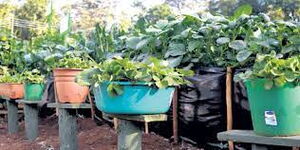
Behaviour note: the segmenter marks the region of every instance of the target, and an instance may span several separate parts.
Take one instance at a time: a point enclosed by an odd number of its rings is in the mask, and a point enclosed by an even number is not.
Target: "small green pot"
[[[43,84],[38,84],[26,83],[24,84],[25,92],[25,100],[30,101],[40,101],[42,98],[44,90],[45,85]]]

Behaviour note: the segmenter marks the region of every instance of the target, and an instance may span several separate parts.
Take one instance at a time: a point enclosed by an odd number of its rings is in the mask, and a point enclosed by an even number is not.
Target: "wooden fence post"
[[[232,69],[231,67],[227,67],[226,76],[226,99],[227,121],[227,130],[232,130],[233,125],[233,121],[232,106]],[[232,141],[228,141],[229,146],[229,150],[234,150],[234,145]]]

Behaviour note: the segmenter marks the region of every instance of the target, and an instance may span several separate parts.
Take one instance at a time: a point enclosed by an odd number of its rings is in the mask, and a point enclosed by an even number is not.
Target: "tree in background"
[[[0,27],[1,31],[0,31],[1,33],[0,34],[5,32],[7,33],[11,32],[11,22],[10,18],[13,14],[13,12],[15,8],[16,7],[9,3],[9,0],[8,0],[6,0],[1,3],[0,4]]]
[[[0,4],[0,18],[3,19],[12,15],[14,10],[15,10],[16,7],[9,3],[9,0],[6,0],[1,3]]]
[[[48,4],[48,0],[26,0],[26,2],[21,7],[17,9],[15,14],[17,18],[22,19],[36,21],[45,21],[46,17],[46,13]]]
[[[90,29],[94,27],[96,23],[101,23],[99,24],[105,25],[112,21],[113,21],[114,17],[113,16],[113,8],[116,6],[117,2],[116,0],[80,0],[80,1],[70,5],[63,8],[64,11],[70,11],[71,14],[74,27],[75,30],[80,29]]]
[[[165,3],[169,4],[171,7],[175,9],[175,11],[179,12],[179,14],[189,12],[202,12],[207,11],[207,7],[209,3],[210,0],[165,0]]]
[[[242,5],[246,4],[250,4],[253,8],[253,13],[257,14],[263,12],[263,13],[267,13],[269,15],[274,19],[289,19],[298,20],[299,22],[300,12],[300,0],[210,0],[209,9],[210,12],[224,15],[228,15],[231,16],[236,8],[237,8]]]
[[[173,14],[171,7],[167,4],[159,4],[161,5],[157,5],[151,8],[146,12],[145,17],[148,21],[153,22],[153,23],[159,20],[166,19],[168,19],[168,17],[172,17],[174,16],[174,12]]]
[[[48,8],[50,3],[52,6],[52,2],[48,0],[26,0],[24,4],[19,7],[15,8],[14,15],[16,19],[28,20],[26,21],[36,22],[36,25],[41,26],[41,28],[32,29],[30,28],[25,28],[21,27],[15,28],[16,32],[16,35],[24,39],[29,39],[36,36],[43,34],[44,30],[42,26],[47,22],[50,23],[51,21],[51,26],[55,26],[58,24],[59,20],[58,13],[57,15],[51,6],[51,10]]]

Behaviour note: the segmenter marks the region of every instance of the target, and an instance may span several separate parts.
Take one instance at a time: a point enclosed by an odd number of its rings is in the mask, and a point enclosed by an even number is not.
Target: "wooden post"
[[[104,115],[111,117],[116,118],[119,120],[118,131],[117,129],[118,135],[118,150],[141,150],[142,130],[138,125],[137,122],[143,123],[148,122],[153,122],[166,121],[167,119],[167,115],[163,114],[149,115],[128,115],[106,114]]]
[[[37,104],[32,104],[24,103],[24,107],[25,121],[25,128],[26,136],[28,140],[33,141],[38,137],[38,111]]]
[[[78,105],[70,104],[53,103],[49,103],[48,102],[47,107],[52,108],[58,108],[59,116],[59,132],[60,146],[60,150],[76,150],[78,149],[77,136],[77,122],[76,113],[77,109],[91,109],[91,104],[83,103],[82,103]]]
[[[149,123],[147,122],[145,122],[145,133],[148,134],[149,134]]]
[[[172,110],[173,120],[173,130],[174,144],[178,144],[179,139],[178,136],[178,91],[176,87],[173,98],[173,106],[172,104],[173,110],[172,108],[173,112]]]
[[[118,122],[119,122],[117,118],[113,118],[114,129],[117,130],[118,128]]]
[[[120,118],[120,123],[118,129],[118,150],[141,150],[142,148],[141,144],[142,136],[142,131],[138,126],[134,124],[134,121],[121,120]]]
[[[6,100],[7,104],[8,114],[8,130],[9,134],[17,133],[19,129],[18,124],[18,104],[13,100]]]
[[[77,135],[77,127],[76,110],[74,109],[59,108],[59,130],[60,146],[60,150],[78,150]]]
[[[90,89],[89,91],[88,95],[88,99],[91,105],[91,114],[92,120],[95,120],[95,115],[94,104],[91,97],[90,93]]]
[[[233,121],[232,106],[232,69],[231,67],[227,67],[226,78],[226,99],[227,121],[227,130],[232,130],[233,125]],[[229,146],[229,150],[234,150],[234,145],[232,141],[228,141]]]
[[[11,21],[11,36],[15,35],[14,34],[14,19],[15,15],[13,13]]]

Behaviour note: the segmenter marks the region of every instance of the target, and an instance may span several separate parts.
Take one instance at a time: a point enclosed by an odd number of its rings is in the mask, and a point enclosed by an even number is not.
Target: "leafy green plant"
[[[107,91],[112,95],[118,95],[122,94],[122,87],[113,81],[117,81],[142,82],[144,82],[150,86],[153,85],[159,88],[164,88],[170,86],[177,86],[183,84],[189,83],[184,77],[193,75],[193,72],[189,70],[176,69],[168,67],[168,62],[157,59],[158,58],[151,57],[147,62],[143,63],[139,62],[131,61],[127,58],[118,58],[106,61],[97,65],[97,67],[85,71],[80,74],[77,78],[77,83],[84,85],[92,85],[97,86],[104,82],[110,82]]]
[[[287,83],[291,83],[298,84],[299,86],[300,80],[300,55],[291,57],[286,59],[277,58],[275,52],[270,53],[272,54],[266,55],[258,55],[258,56],[252,70],[247,71],[236,76],[234,80],[245,80],[262,79],[266,79],[265,86],[266,90],[271,88],[275,85],[276,86],[282,86],[286,84]]]
[[[5,72],[1,75],[0,76],[0,83],[12,83],[21,84],[23,82],[23,78],[21,74],[15,73],[14,74],[7,71]]]
[[[5,66],[1,66],[0,64],[0,75],[2,75],[8,72],[8,68]]]
[[[89,57],[89,53],[93,50],[86,48],[86,40],[82,33],[70,33],[68,32],[60,33],[57,31],[48,31],[45,35],[37,37],[26,43],[24,46],[26,53],[24,56],[26,63],[26,70],[32,70],[36,68],[41,71],[42,74],[47,74],[53,70],[51,69],[58,67],[58,63],[59,63],[61,59],[68,59],[72,57],[77,57],[83,60],[87,60]],[[73,60],[77,63],[78,61]],[[64,64],[59,64],[62,65]]]
[[[22,73],[22,77],[23,77],[25,83],[28,83],[41,84],[45,82],[45,76],[41,74],[39,70],[35,69],[31,71],[26,71]]]
[[[25,65],[25,61],[22,59],[24,54],[24,51],[22,50],[23,44],[23,42],[15,37],[7,33],[1,33],[1,30],[0,33],[0,65],[3,65],[8,67],[12,69],[20,72],[24,69]]]
[[[149,26],[141,33],[129,33],[121,37],[125,40],[125,46],[117,52],[121,52],[123,57],[128,57],[138,61],[146,60],[152,56],[169,61],[169,65],[173,67],[190,68],[194,66],[223,67],[231,66],[236,68],[243,67],[250,67],[254,64],[255,58],[257,54],[267,54],[274,50],[285,58],[300,54],[299,47],[300,43],[299,39],[300,29],[299,23],[288,21],[271,21],[269,17],[265,14],[253,15],[246,15],[251,13],[251,7],[246,5],[236,11],[236,15],[231,18],[223,16],[215,16],[208,14],[200,16],[194,15],[186,15],[175,20],[161,20],[156,23]]]
[[[92,62],[88,60],[83,60],[82,58],[78,57],[65,57],[63,58],[57,63],[54,65],[58,68],[73,68],[82,69],[86,69],[91,67]]]
[[[118,39],[125,33],[118,27],[119,26],[114,25],[110,28],[104,27],[106,26],[101,26],[100,24],[96,24],[95,27],[95,29],[90,33],[90,37],[88,41],[87,42],[86,47],[93,50],[90,55],[92,56],[95,61],[100,62],[106,59],[107,56],[112,53],[116,51],[116,49],[121,49],[122,43],[122,41]]]

